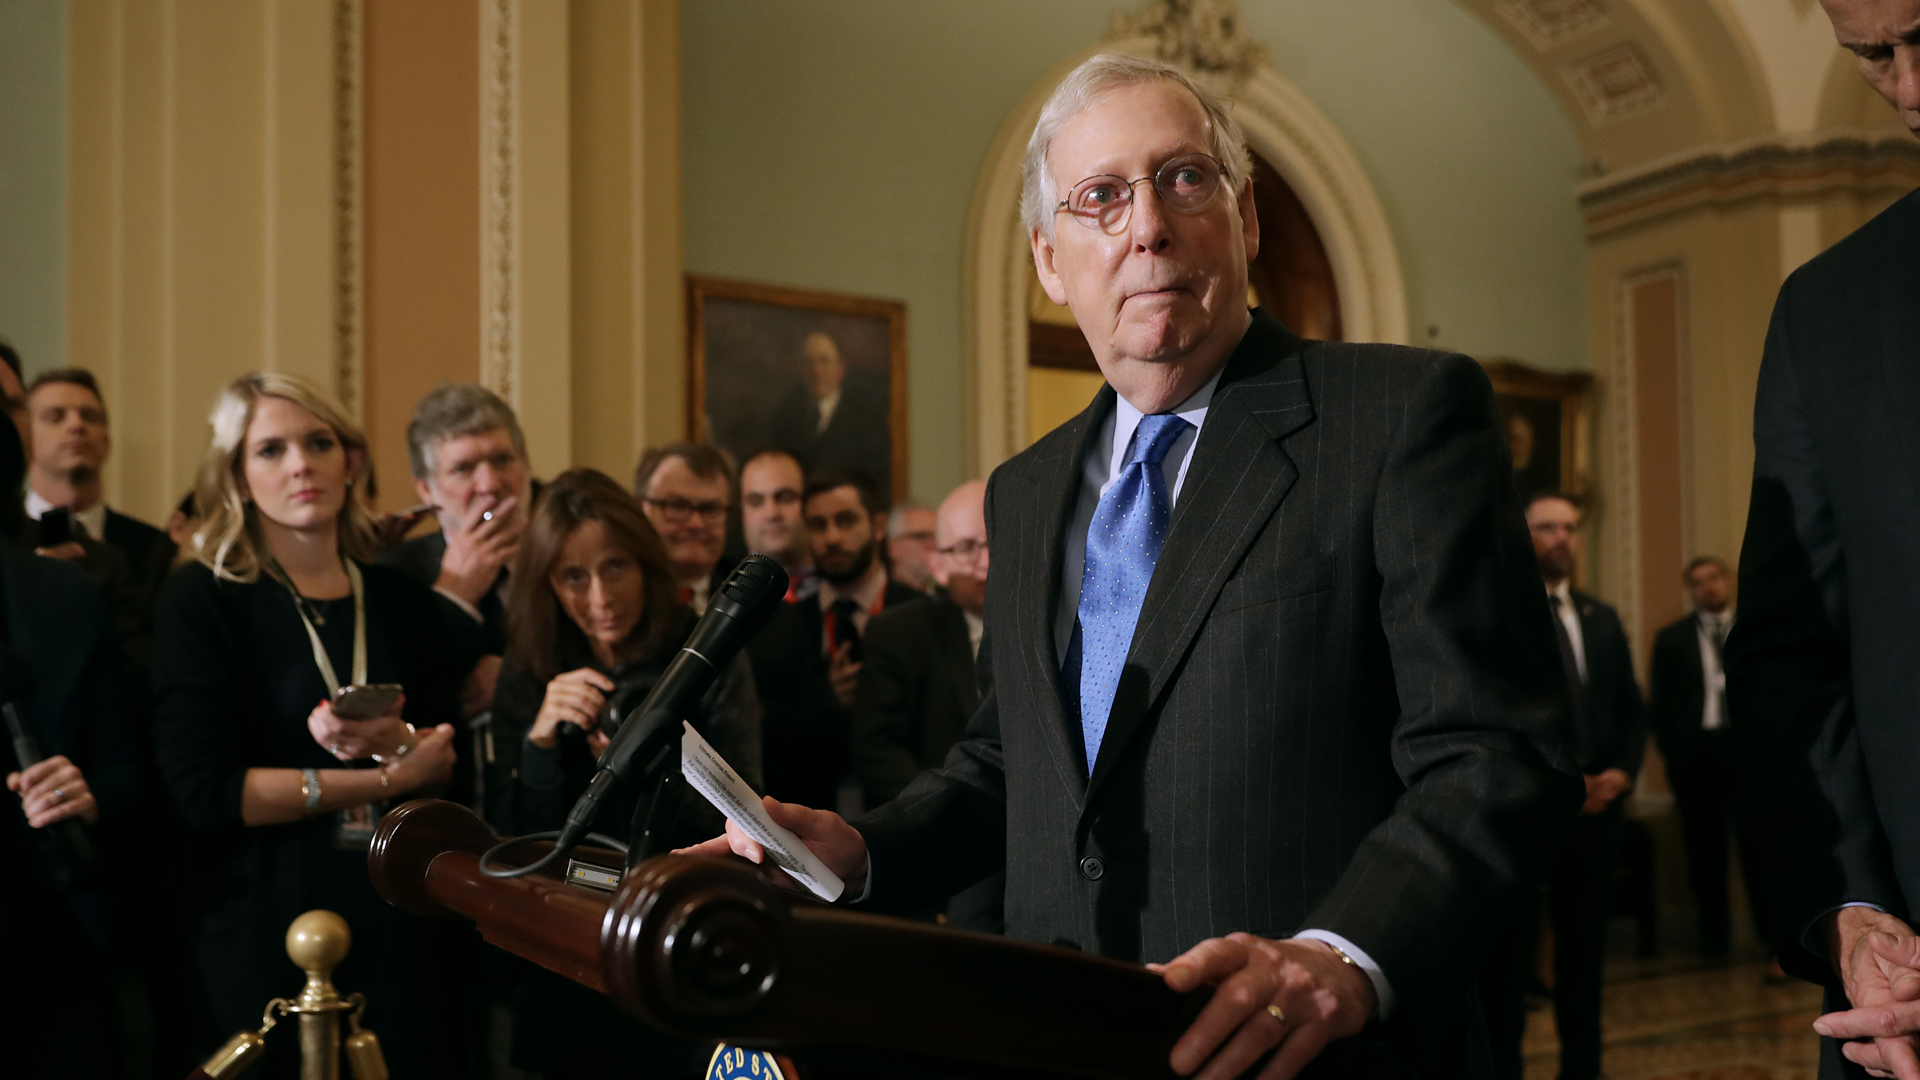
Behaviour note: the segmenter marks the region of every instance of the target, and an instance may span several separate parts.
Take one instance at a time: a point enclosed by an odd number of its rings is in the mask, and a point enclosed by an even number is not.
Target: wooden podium
[[[621,1007],[666,1032],[790,1055],[812,1078],[1042,1076],[1169,1078],[1168,1051],[1204,1003],[1204,995],[1176,995],[1145,968],[1083,953],[830,907],[776,885],[759,869],[735,860],[665,856],[642,863],[611,893],[566,883],[558,870],[516,879],[492,879],[479,872],[478,858],[499,839],[465,806],[419,799],[386,814],[368,852],[374,888],[392,904],[415,915],[471,919],[488,942],[612,997]],[[579,849],[575,857],[618,868],[624,859],[611,851]],[[549,843],[516,848],[508,862],[523,866],[548,851]]]

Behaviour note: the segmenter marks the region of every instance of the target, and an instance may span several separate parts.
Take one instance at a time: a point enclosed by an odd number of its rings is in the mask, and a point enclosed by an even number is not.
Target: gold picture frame
[[[1496,358],[1480,361],[1490,379],[1503,420],[1503,432],[1512,456],[1515,484],[1522,500],[1550,490],[1578,499],[1588,497],[1590,480],[1592,375],[1586,372],[1546,372],[1511,359]]]
[[[686,279],[688,342],[688,429],[694,439],[721,447],[739,459],[771,446],[793,452],[811,470],[836,469],[860,472],[873,480],[883,496],[904,500],[909,492],[906,363],[906,304],[898,301],[689,275]],[[831,382],[832,356],[840,360],[841,381]]]

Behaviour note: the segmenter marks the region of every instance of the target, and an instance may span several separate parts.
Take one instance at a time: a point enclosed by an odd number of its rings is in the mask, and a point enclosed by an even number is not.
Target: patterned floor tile
[[[1745,964],[1608,980],[1602,1016],[1606,1073],[1615,1080],[1814,1080],[1819,1045],[1809,1026],[1819,1010],[1819,989],[1800,983],[1770,985],[1763,982],[1763,965]],[[1550,1008],[1532,1011],[1523,1048],[1527,1080],[1553,1080],[1558,1071],[1558,1044]]]

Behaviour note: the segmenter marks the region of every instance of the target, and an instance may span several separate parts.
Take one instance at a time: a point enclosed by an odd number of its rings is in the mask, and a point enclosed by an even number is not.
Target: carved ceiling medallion
[[[1536,48],[1545,50],[1609,24],[1612,19],[1601,0],[1507,0],[1497,7],[1500,15],[1527,37]]]
[[[1623,43],[1564,66],[1561,73],[1580,99],[1595,126],[1613,122],[1659,107],[1666,101],[1664,91],[1650,64],[1636,45]]]
[[[1230,96],[1242,86],[1267,59],[1267,51],[1253,42],[1240,18],[1236,0],[1153,0],[1135,12],[1116,12],[1113,16],[1113,38],[1147,37],[1156,41],[1156,57],[1186,70],[1210,89]]]

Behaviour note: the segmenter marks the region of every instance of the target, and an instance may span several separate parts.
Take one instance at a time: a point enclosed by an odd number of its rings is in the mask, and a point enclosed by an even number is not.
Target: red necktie
[[[690,605],[693,601],[694,597],[694,590],[689,586],[680,586],[677,590],[678,599],[681,603]]]

